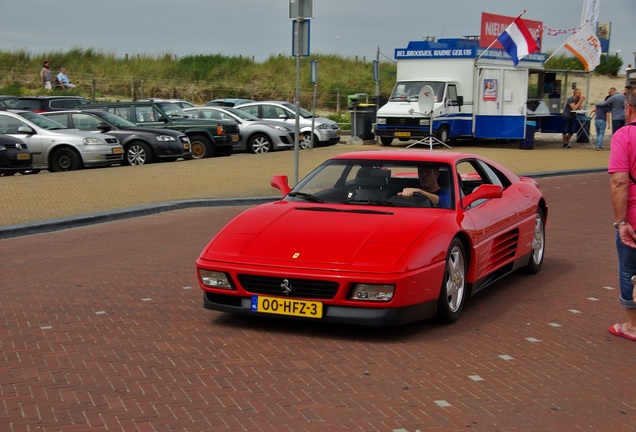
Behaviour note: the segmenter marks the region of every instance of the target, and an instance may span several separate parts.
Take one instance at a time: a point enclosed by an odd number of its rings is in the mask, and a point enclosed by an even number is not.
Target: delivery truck
[[[518,139],[525,138],[528,109],[527,100],[529,70],[542,70],[547,55],[540,53],[534,53],[522,59],[516,67],[505,50],[480,48],[478,40],[467,38],[455,38],[436,41],[411,41],[407,47],[394,50],[397,63],[397,81],[388,102],[378,109],[374,131],[384,145],[390,145],[394,139],[404,140],[421,140],[432,136],[444,144],[455,138]],[[547,107],[532,106],[549,114]]]

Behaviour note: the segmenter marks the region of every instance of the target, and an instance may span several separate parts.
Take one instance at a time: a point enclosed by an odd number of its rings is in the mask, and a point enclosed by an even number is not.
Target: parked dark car
[[[4,95],[0,95],[0,108],[12,108],[14,103],[20,98],[18,96]]]
[[[34,96],[30,97],[20,97],[11,108],[16,109],[32,111],[38,113],[53,111],[69,110],[74,109],[81,105],[89,104],[91,102],[84,98],[76,96]]]
[[[78,107],[82,110],[93,110],[97,109],[107,111],[115,114],[141,126],[146,127],[169,129],[178,131],[187,135],[190,140],[192,157],[197,159],[220,155],[231,155],[233,145],[239,141],[239,130],[238,123],[226,120],[198,119],[192,118],[173,102],[152,102],[130,101],[126,102],[95,103]]]
[[[5,135],[0,134],[0,176],[11,176],[17,173],[23,173],[32,169],[32,157],[25,143],[21,139]]]
[[[41,114],[58,122],[71,129],[101,133],[117,137],[124,148],[123,165],[142,165],[162,161],[172,161],[182,158],[190,158],[190,142],[187,136],[180,132],[168,129],[162,129],[141,127],[119,116],[103,110],[74,110],[43,113]]]

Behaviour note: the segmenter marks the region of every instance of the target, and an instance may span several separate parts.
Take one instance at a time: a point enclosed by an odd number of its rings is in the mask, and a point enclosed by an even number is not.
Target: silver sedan
[[[240,138],[239,142],[234,145],[233,151],[246,151],[257,154],[271,152],[269,151],[293,148],[294,138],[293,130],[284,122],[266,120],[262,120],[250,114],[232,107],[209,106],[184,109],[184,111],[193,117],[197,118],[223,120],[231,120],[239,123]]]

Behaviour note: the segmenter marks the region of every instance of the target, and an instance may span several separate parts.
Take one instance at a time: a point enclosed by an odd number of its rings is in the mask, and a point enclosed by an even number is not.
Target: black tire
[[[535,225],[532,243],[532,249],[528,264],[524,267],[524,271],[529,274],[535,274],[539,272],[543,264],[545,252],[545,222],[543,212],[539,207],[535,217]]]
[[[149,145],[145,143],[141,142],[133,142],[125,148],[124,156],[123,160],[123,164],[128,166],[133,165],[144,165],[153,163],[154,159],[152,151]]]
[[[467,265],[463,242],[456,238],[451,242],[448,250],[446,260],[446,266],[437,306],[437,320],[448,324],[454,322],[459,318],[468,294],[466,279]]]
[[[208,138],[204,136],[200,135],[194,135],[190,137],[189,136],[191,144],[191,155],[193,159],[199,159],[208,158],[214,156],[214,149],[212,144]]]
[[[449,129],[447,125],[442,125],[438,130],[436,136],[436,138],[440,141],[445,144],[447,144],[449,140]]]
[[[380,139],[382,146],[389,146],[392,144],[393,138],[391,137],[387,137],[381,136]]]
[[[263,133],[258,133],[249,137],[247,144],[247,150],[254,154],[261,154],[273,151],[273,143],[271,138],[267,134]]]
[[[78,170],[82,168],[82,163],[80,155],[72,148],[64,147],[54,151],[51,157],[49,170],[53,172],[57,172]]]

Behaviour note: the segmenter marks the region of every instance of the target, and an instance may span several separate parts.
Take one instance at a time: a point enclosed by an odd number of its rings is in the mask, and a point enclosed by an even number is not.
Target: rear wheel
[[[69,171],[81,169],[82,165],[80,156],[74,149],[68,148],[61,148],[54,151],[51,157],[50,170],[53,172]]]
[[[543,212],[539,207],[535,216],[535,222],[532,246],[529,262],[525,268],[526,273],[535,274],[539,272],[543,264],[545,248],[545,224]]]
[[[190,137],[191,147],[191,154],[192,158],[197,159],[207,158],[214,155],[214,150],[212,144],[209,139],[204,136],[200,135],[194,135]]]
[[[147,144],[139,142],[135,142],[126,148],[124,158],[124,165],[142,165],[149,164],[153,162],[153,156],[152,152],[150,148]]]
[[[256,154],[266,153],[273,150],[273,146],[271,138],[268,135],[261,133],[254,135],[250,137],[247,145],[250,152]]]
[[[464,305],[467,292],[466,276],[467,268],[466,256],[462,242],[457,238],[452,241],[447,254],[445,272],[437,307],[437,318],[440,322],[451,323],[458,319]]]
[[[381,144],[384,146],[389,146],[392,144],[393,138],[391,137],[386,137],[382,136],[381,138],[380,136]]]

